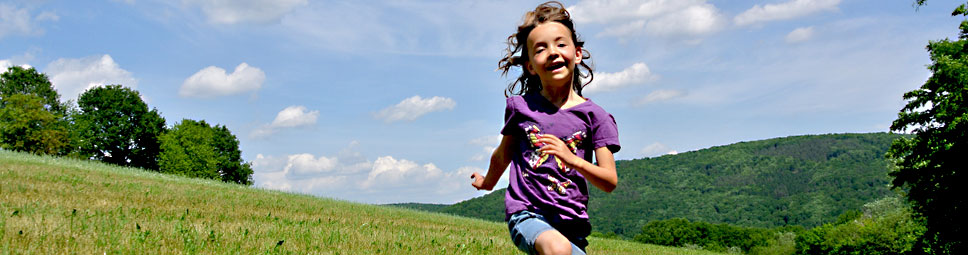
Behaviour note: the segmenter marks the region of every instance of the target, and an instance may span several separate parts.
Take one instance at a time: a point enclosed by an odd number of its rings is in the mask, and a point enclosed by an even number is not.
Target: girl
[[[559,2],[546,2],[526,14],[516,33],[508,37],[507,55],[498,62],[504,76],[512,67],[521,66],[522,75],[508,86],[507,92],[515,95],[508,98],[501,143],[492,155],[487,176],[472,173],[472,185],[479,190],[491,190],[510,163],[510,182],[505,196],[506,218],[512,239],[518,248],[530,254],[583,254],[591,228],[587,212],[588,182],[607,193],[613,191],[618,183],[613,154],[620,149],[616,123],[611,115],[581,94],[583,77],[592,82],[592,68],[581,60],[590,58],[589,52],[582,48],[583,42],[578,40],[573,23],[566,9]],[[598,164],[591,164],[593,153]],[[579,68],[588,70],[585,75]]]

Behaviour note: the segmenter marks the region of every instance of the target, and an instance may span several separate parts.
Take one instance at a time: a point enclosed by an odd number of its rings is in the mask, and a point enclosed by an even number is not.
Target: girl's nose
[[[555,59],[560,56],[560,50],[555,47],[551,47],[549,51],[549,54],[548,59]]]

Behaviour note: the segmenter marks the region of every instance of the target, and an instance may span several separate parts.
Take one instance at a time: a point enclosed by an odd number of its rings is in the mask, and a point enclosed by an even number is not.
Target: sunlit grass
[[[57,254],[128,254],[189,253],[254,254],[258,253],[291,254],[518,254],[507,236],[506,225],[474,219],[381,206],[361,204],[297,194],[266,190],[214,181],[187,178],[81,160],[39,156],[0,150],[0,253]],[[702,251],[648,245],[618,240],[591,238],[590,254],[706,254]]]

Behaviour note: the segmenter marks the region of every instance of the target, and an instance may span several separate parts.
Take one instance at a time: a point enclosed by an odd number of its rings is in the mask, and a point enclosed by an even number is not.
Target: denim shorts
[[[521,250],[531,255],[538,254],[535,246],[535,242],[538,236],[543,232],[556,229],[550,225],[542,215],[527,211],[522,211],[512,215],[508,221],[508,226],[511,238],[515,245]],[[576,245],[576,241],[584,245],[588,245],[584,237],[568,237],[571,243],[573,255],[578,254],[585,255],[584,248]]]

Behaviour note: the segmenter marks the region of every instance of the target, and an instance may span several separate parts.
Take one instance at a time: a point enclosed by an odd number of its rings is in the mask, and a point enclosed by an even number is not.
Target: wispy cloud
[[[670,100],[677,98],[682,97],[687,94],[684,91],[678,90],[662,89],[664,90],[656,90],[651,92],[637,101],[636,104],[641,105]]]
[[[609,36],[616,37],[639,36],[645,34],[654,36],[671,38],[686,37],[701,37],[721,30],[724,18],[719,9],[703,0],[665,1],[661,0],[633,1],[621,1],[589,0],[580,2],[568,8],[577,22],[605,24],[606,28],[597,36]]]
[[[61,58],[49,63],[43,71],[49,75],[51,82],[55,88],[62,96],[64,101],[76,99],[80,94],[89,89],[97,86],[110,85],[121,85],[131,88],[137,88],[138,84],[138,80],[134,78],[130,72],[121,68],[110,55],[105,54],[100,56],[93,56],[76,59]]]
[[[795,29],[786,35],[785,40],[788,43],[797,43],[802,42],[808,40],[813,37],[814,33],[814,29],[811,25],[811,27],[803,27]]]
[[[294,41],[303,43],[312,48],[319,48],[351,54],[396,54],[493,57],[491,51],[466,49],[487,49],[500,50],[502,45],[494,42],[494,38],[502,38],[514,31],[508,21],[519,20],[523,9],[532,7],[530,2],[501,0],[500,1],[393,1],[389,2],[359,1],[313,2],[304,7],[298,8],[281,19],[281,30]],[[320,24],[353,24],[349,25],[320,26]]]
[[[737,25],[742,26],[755,24],[778,20],[784,20],[797,18],[810,15],[819,12],[836,10],[841,0],[794,0],[783,3],[760,5],[756,5],[740,14],[735,17],[734,21]]]
[[[44,33],[44,29],[38,26],[36,22],[59,21],[59,16],[52,12],[46,11],[41,12],[35,16],[26,8],[19,8],[9,3],[0,3],[0,39],[10,35],[40,35]]]
[[[482,161],[488,158],[494,151],[500,143],[503,137],[502,135],[493,135],[489,136],[484,136],[473,139],[469,143],[469,144],[481,146],[479,153],[473,155],[471,158],[472,161]]]
[[[375,114],[375,118],[382,119],[386,122],[392,122],[405,120],[412,121],[426,114],[433,112],[453,109],[456,105],[456,102],[452,99],[444,97],[435,96],[431,98],[423,99],[418,95],[405,99],[397,104],[384,109]]]
[[[237,1],[203,0],[185,0],[184,3],[198,7],[205,13],[210,23],[221,24],[254,23],[274,23],[279,21],[282,17],[298,7],[308,4],[306,0],[259,0]]]
[[[233,73],[227,74],[225,69],[214,66],[207,67],[197,72],[184,81],[179,91],[179,95],[183,97],[209,98],[236,94],[258,90],[263,84],[265,80],[265,73],[260,69],[249,65],[243,62],[236,67]]]

